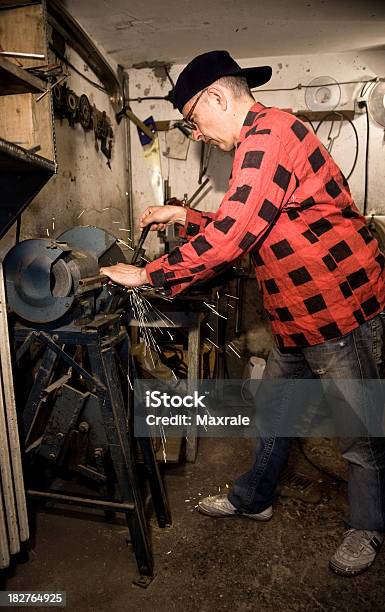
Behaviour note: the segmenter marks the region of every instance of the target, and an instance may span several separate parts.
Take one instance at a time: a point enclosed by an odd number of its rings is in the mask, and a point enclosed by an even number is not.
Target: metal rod
[[[99,393],[104,394],[106,390],[105,386],[102,384],[96,376],[93,376],[86,370],[81,366],[69,355],[59,346],[54,342],[48,334],[42,331],[35,331],[31,334],[42,341],[64,361],[70,365],[76,371],[90,384],[97,389]]]
[[[49,93],[51,93],[54,88],[55,87],[60,84],[66,79],[68,78],[67,75],[65,75],[61,78],[51,86],[46,89],[46,91],[36,98],[35,102],[39,102],[42,99]]]
[[[21,541],[26,541],[29,537],[29,532],[27,511],[22,466],[18,430],[16,406],[13,381],[12,366],[10,348],[7,315],[3,268],[2,264],[0,264],[0,336],[3,340],[0,344],[0,354],[2,375],[8,430],[8,434],[15,494],[18,514],[18,520],[20,537]]]
[[[199,194],[204,188],[208,183],[210,180],[211,179],[207,178],[205,180],[198,188],[189,199],[186,204],[188,206],[190,206],[193,201]]]
[[[151,141],[154,139],[155,135],[148,126],[141,121],[130,109],[126,108],[125,110],[125,114],[138,128],[144,132],[147,137],[151,139]]]
[[[99,282],[102,284],[107,283],[109,279],[109,277],[105,275],[97,275],[90,277],[86,277],[79,280],[79,284],[80,286],[84,286],[93,285]]]
[[[4,57],[22,58],[29,59],[40,59],[44,60],[45,58],[45,54],[37,53],[14,52],[10,51],[0,51],[0,55]]]
[[[152,223],[151,223],[146,226],[143,229],[137,246],[135,247],[133,255],[131,260],[131,264],[134,265],[137,263],[139,256],[145,240],[146,239],[152,225]]]
[[[101,509],[125,512],[129,512],[135,510],[135,504],[130,502],[121,503],[108,501],[89,498],[85,498],[66,495],[55,493],[32,490],[27,491],[28,496],[37,499],[43,499],[55,501],[61,503],[65,503],[89,507],[100,507]]]

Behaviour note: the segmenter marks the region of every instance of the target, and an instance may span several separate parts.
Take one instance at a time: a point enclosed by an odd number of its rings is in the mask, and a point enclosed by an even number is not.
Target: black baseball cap
[[[185,104],[196,94],[207,87],[220,78],[227,76],[238,76],[246,78],[250,88],[259,86],[269,81],[272,75],[272,68],[269,66],[262,66],[242,69],[226,50],[218,50],[208,52],[195,57],[183,70],[180,74],[175,85],[174,89],[170,92],[169,97],[175,107],[181,112]]]

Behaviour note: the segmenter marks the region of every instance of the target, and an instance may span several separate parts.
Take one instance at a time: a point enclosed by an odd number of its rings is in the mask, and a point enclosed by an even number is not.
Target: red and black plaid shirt
[[[286,347],[315,345],[344,335],[380,312],[385,305],[384,258],[353,201],[346,181],[338,167],[316,136],[293,115],[275,108],[266,108],[257,102],[250,110],[243,125],[236,151],[228,190],[216,214],[188,210],[185,231],[189,242],[147,265],[147,275],[152,285],[168,287],[171,294],[177,294],[196,281],[205,279],[224,268],[244,253],[251,251],[258,281],[264,297],[264,305],[279,346]]]

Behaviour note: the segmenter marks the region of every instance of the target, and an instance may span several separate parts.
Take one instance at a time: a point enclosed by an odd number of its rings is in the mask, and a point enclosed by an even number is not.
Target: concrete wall
[[[273,76],[271,81],[255,93],[255,98],[268,106],[306,110],[305,88],[288,91],[262,91],[262,89],[294,88],[298,83],[305,85],[316,77],[327,76],[340,82],[365,80],[375,76],[385,76],[385,55],[383,51],[370,52],[278,57],[241,60],[242,67],[269,63],[273,68]],[[172,160],[165,156],[166,146],[165,133],[160,133],[161,154],[163,177],[169,179],[172,189],[172,195],[182,197],[186,192],[190,197],[198,186],[200,143],[190,142],[187,161]],[[385,169],[384,128],[370,120],[370,133],[368,197],[367,212],[385,213]],[[148,172],[135,128],[131,126],[132,134],[134,222],[146,206],[154,203]],[[207,174],[211,177],[211,190],[196,207],[212,211],[217,208],[226,189],[227,180],[231,169],[232,155],[214,149]],[[170,90],[170,84],[161,68],[151,69],[130,69],[130,98],[165,95]],[[357,163],[349,182],[358,207],[363,210],[364,194],[366,127],[365,115],[357,115],[353,121],[359,136],[359,153]],[[355,142],[353,129],[348,123],[344,123],[339,136],[333,145],[332,154],[346,176],[350,171],[354,160]],[[140,102],[132,102],[132,109],[143,119],[152,114],[157,121],[181,119],[179,113],[166,101],[144,100]],[[354,109],[354,100],[360,93],[363,83],[340,85],[341,99],[338,108],[342,110]],[[155,235],[149,245],[148,253],[153,256],[161,252],[162,247]],[[320,128],[319,135],[326,145],[330,124],[326,124]],[[175,80],[183,66],[176,65],[171,68],[171,77]],[[332,136],[338,131],[335,124]]]
[[[55,125],[57,148],[58,172],[46,185],[22,215],[21,232],[21,239],[40,237],[56,237],[65,230],[76,225],[94,225],[111,231],[125,240],[128,234],[117,228],[128,228],[128,203],[125,140],[126,120],[118,126],[115,120],[115,112],[106,93],[95,88],[69,67],[67,69],[71,76],[67,80],[67,85],[79,96],[84,92],[88,97],[91,105],[95,104],[100,111],[105,111],[111,120],[114,133],[113,151],[109,169],[107,159],[100,150],[96,152],[94,132],[84,130],[78,122],[74,127],[70,127],[67,120],[55,118]],[[97,82],[97,78],[80,57],[72,50],[68,48],[68,60],[90,79]],[[7,235],[1,242],[0,248],[3,253],[14,243],[14,230],[10,230]]]
[[[55,121],[59,169],[57,176],[53,177],[22,216],[21,238],[47,236],[47,230],[53,238],[73,225],[97,225],[111,231],[125,239],[130,235],[126,232],[120,232],[118,228],[128,228],[128,202],[125,146],[125,120],[118,127],[108,96],[91,85],[69,68],[71,75],[67,83],[77,94],[86,93],[92,103],[106,112],[112,120],[115,137],[110,170],[103,154],[95,150],[94,132],[85,132],[78,123],[71,129],[66,119]],[[272,64],[274,77],[263,89],[292,88],[299,83],[306,85],[317,76],[328,76],[340,82],[365,80],[371,77],[385,75],[385,55],[382,50],[370,52],[278,57],[242,60],[241,65]],[[165,154],[167,147],[165,131],[159,134],[163,178],[169,178],[173,196],[183,197],[186,192],[190,197],[198,186],[200,144],[190,141],[187,161],[169,159]],[[385,174],[384,129],[371,120],[370,129],[368,212],[385,213]],[[154,203],[148,169],[135,127],[130,123],[133,184],[134,237],[138,238],[139,230],[137,220],[146,206]],[[213,149],[208,172],[211,182],[197,202],[197,207],[209,210],[217,209],[226,188],[232,162],[232,154]],[[163,69],[130,69],[130,98],[165,95],[171,87]],[[364,197],[364,173],[366,130],[365,115],[357,115],[353,121],[359,136],[359,154],[355,170],[349,182],[357,204],[362,210]],[[265,104],[300,110],[306,110],[305,87],[292,91],[256,91],[255,97]],[[355,144],[353,129],[345,122],[331,152],[345,174],[349,173],[354,158]],[[179,120],[181,115],[167,102],[159,99],[130,103],[133,110],[142,120],[152,114],[156,120]],[[341,85],[340,109],[352,109],[363,84]],[[92,80],[98,80],[75,52],[71,51],[68,59]],[[163,252],[163,246],[153,234],[147,245],[147,254],[153,257]],[[1,250],[5,251],[15,238],[11,230],[0,245]],[[174,64],[171,69],[171,77],[175,80],[183,66]],[[324,125],[318,133],[326,144],[329,125]],[[333,134],[338,130],[335,124]]]

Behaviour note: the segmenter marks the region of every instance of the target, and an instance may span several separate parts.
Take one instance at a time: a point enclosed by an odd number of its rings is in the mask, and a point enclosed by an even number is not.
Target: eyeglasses
[[[184,119],[184,125],[190,129],[193,130],[197,129],[197,125],[195,121],[191,119],[192,116],[194,112],[198,102],[204,93],[205,93],[206,89],[203,89],[199,94],[192,106],[190,110]]]

